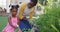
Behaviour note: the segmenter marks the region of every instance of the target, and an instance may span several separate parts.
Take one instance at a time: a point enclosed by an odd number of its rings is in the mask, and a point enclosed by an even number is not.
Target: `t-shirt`
[[[29,16],[32,11],[31,8],[26,7],[24,10],[23,15],[24,16]]]

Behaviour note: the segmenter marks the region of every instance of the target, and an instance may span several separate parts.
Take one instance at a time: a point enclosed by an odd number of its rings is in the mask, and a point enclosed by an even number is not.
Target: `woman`
[[[19,21],[19,26],[22,31],[25,29],[25,30],[33,28],[32,27],[29,23],[28,19],[31,19],[34,13],[35,8],[34,7],[36,6],[37,2],[37,0],[32,0],[28,3],[23,3],[20,8],[19,15],[18,15],[20,22]],[[29,18],[26,17],[30,16],[29,17]]]

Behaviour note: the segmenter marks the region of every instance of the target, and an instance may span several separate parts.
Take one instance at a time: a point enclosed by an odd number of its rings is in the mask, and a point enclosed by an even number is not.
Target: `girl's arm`
[[[18,22],[17,23],[17,27],[19,27],[20,21],[21,20],[17,17]]]
[[[23,3],[20,7],[19,16],[18,14],[19,19],[22,19],[23,17],[24,10],[26,7],[28,3]]]
[[[18,23],[17,21],[17,25],[19,25],[20,21],[19,17],[17,17]]]
[[[8,17],[8,21],[11,26],[15,28],[16,27],[12,25],[11,17]]]

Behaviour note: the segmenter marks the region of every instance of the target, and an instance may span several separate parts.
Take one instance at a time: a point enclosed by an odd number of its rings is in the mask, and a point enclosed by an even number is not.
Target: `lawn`
[[[5,27],[7,23],[7,18],[9,17],[5,16],[0,16],[0,32],[1,32],[4,27]]]

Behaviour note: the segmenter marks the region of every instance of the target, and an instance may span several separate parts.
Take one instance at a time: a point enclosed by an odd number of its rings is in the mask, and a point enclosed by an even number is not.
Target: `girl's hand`
[[[15,29],[19,28],[19,25],[18,25],[14,27]]]
[[[16,26],[19,27],[19,25]]]

